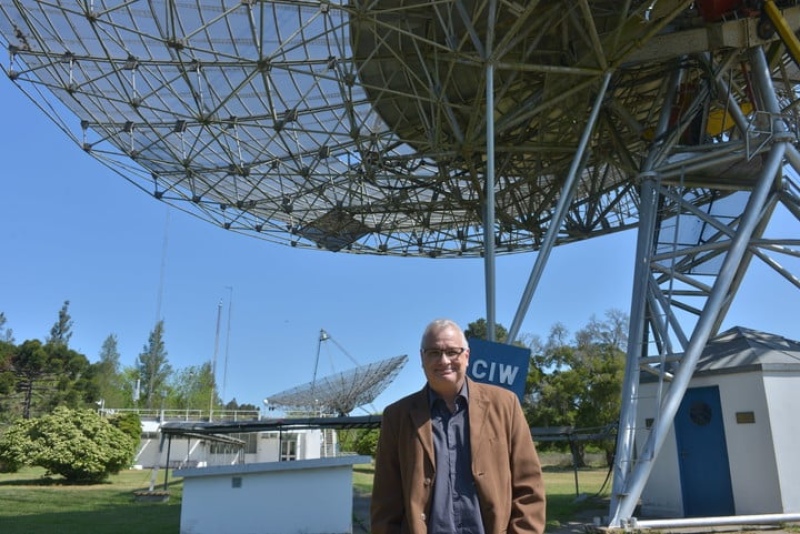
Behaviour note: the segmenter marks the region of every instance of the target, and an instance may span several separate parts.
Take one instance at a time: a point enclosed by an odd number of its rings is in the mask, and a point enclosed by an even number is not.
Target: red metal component
[[[743,7],[746,2],[743,0],[699,0],[695,2],[698,11],[702,18],[707,22],[715,22],[721,20],[726,15],[734,12]]]

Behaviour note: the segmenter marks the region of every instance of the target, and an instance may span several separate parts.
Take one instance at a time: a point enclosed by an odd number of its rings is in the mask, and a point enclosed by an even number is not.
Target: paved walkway
[[[360,494],[354,491],[353,500],[353,534],[369,534],[369,516],[370,498],[369,494]]]

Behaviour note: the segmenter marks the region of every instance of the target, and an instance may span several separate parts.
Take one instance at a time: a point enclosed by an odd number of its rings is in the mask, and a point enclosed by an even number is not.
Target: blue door
[[[674,425],[678,450],[678,457],[685,517],[702,517],[735,515],[729,464],[719,391],[717,386],[687,389],[676,416]]]

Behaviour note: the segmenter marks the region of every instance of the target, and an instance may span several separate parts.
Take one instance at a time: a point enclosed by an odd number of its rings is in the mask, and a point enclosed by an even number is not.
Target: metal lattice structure
[[[401,355],[376,362],[365,364],[349,370],[320,378],[299,386],[266,397],[265,402],[270,408],[277,407],[287,411],[307,414],[344,416],[350,414],[355,408],[369,404],[391,383],[409,359],[407,355]]]
[[[280,243],[335,251],[432,257],[485,256],[488,266],[496,253],[539,251],[508,338],[514,340],[553,246],[635,227],[639,233],[625,385],[609,525],[627,527],[705,342],[718,331],[752,260],[762,261],[798,289],[800,280],[781,260],[799,258],[797,235],[768,236],[771,213],[782,208],[800,220],[798,124],[800,8],[795,1],[581,0],[375,0],[369,1],[219,0],[128,2],[105,0],[10,0],[0,3],[0,41],[11,53],[2,67],[7,76],[87,152],[154,197],[228,229]],[[637,454],[633,443],[639,372],[655,373],[666,384],[661,415]],[[493,332],[492,294],[487,288],[489,332]],[[663,372],[669,359],[681,361],[675,374]]]
[[[3,69],[81,148],[157,198],[228,229],[291,245],[357,252],[433,256],[480,255],[483,250],[485,147],[484,50],[477,37],[486,32],[486,3],[237,1],[157,2],[46,2],[30,1],[4,2],[0,8],[0,34],[11,55]],[[553,215],[553,209],[603,71],[590,37],[599,38],[599,31],[618,44],[617,62],[630,58],[630,38],[643,39],[650,26],[641,24],[634,35],[619,18],[642,22],[645,3],[623,16],[609,0],[586,6],[569,2],[500,5],[497,14],[497,91],[497,238],[501,252],[537,249]],[[642,135],[654,128],[663,63],[638,63],[620,72],[607,120],[598,134],[560,243],[634,226],[637,210],[628,173],[646,144]]]

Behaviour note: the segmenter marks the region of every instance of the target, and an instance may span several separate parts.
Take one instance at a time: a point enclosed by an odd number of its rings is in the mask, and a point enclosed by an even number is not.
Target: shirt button
[[[426,515],[425,513],[421,513],[421,519],[422,521],[426,521]]]
[[[431,479],[430,477],[426,477],[424,480],[424,485],[428,486],[429,485],[431,484]]]

